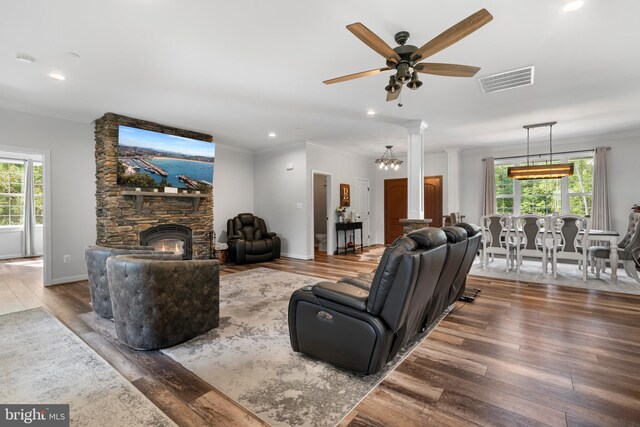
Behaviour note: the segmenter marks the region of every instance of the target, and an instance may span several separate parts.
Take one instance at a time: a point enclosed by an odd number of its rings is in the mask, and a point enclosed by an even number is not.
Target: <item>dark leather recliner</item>
[[[447,257],[446,232],[436,228],[424,228],[401,237],[385,250],[369,288],[364,280],[353,283],[340,282],[336,283],[324,282],[295,291],[290,300],[288,318],[292,349],[352,371],[369,374],[379,371],[417,332],[423,329],[425,311],[434,291]]]
[[[235,218],[227,220],[227,238],[231,260],[239,264],[269,261],[275,259],[280,258],[281,248],[280,238],[273,232],[268,232],[264,220],[250,213],[240,213]]]
[[[465,230],[467,235],[467,245],[464,257],[457,274],[450,288],[448,304],[450,305],[456,302],[465,292],[467,276],[473,264],[474,260],[478,253],[481,243],[482,236],[480,227],[474,224],[468,223],[459,223],[454,226],[459,227]]]

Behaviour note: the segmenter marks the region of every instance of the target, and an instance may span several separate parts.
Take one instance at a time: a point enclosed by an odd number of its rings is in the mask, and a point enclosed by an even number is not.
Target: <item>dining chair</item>
[[[523,215],[515,218],[516,248],[516,263],[517,273],[520,273],[523,256],[541,258],[543,277],[547,273],[548,255],[546,242],[547,238],[550,233],[549,227],[546,226],[548,220],[543,216],[529,214],[531,215]]]
[[[506,272],[510,272],[510,262],[512,269],[515,259],[515,244],[511,240],[511,236],[512,218],[507,215],[490,215],[481,217],[483,242],[482,243],[483,269],[486,270],[488,262],[488,258],[490,255],[493,262],[496,253],[505,255],[506,261]]]
[[[640,278],[636,266],[640,249],[640,213],[632,212],[629,216],[629,220],[626,234],[618,244],[616,249],[618,253],[618,259],[623,265],[628,276],[633,278],[640,283]],[[595,260],[596,272],[596,277],[600,278],[600,272],[606,270],[606,262],[609,258],[610,247],[593,246],[590,250],[591,257]],[[612,266],[612,268],[617,268],[617,266]]]
[[[551,217],[550,221],[550,227],[553,238],[552,257],[552,269],[554,278],[557,277],[557,259],[572,260],[578,260],[578,269],[582,268],[583,277],[583,281],[586,281],[587,275],[588,236],[592,222],[589,218],[573,215],[561,215]]]

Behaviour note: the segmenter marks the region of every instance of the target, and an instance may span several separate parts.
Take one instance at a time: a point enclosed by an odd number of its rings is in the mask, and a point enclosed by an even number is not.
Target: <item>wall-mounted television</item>
[[[120,125],[118,135],[118,164],[117,181],[119,185],[135,187],[171,187],[187,189],[207,189],[213,186],[215,147],[214,143],[151,131]]]

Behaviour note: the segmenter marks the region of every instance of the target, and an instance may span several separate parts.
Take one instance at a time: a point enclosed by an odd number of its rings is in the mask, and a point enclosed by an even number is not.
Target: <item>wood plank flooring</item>
[[[341,422],[342,426],[481,425],[540,425],[563,426],[590,425],[640,425],[640,296],[469,276],[468,286],[483,290],[473,304],[457,303],[455,309],[418,348]],[[222,425],[265,425],[262,421],[184,368],[159,352],[137,352],[92,329],[78,316],[91,310],[87,281],[46,288],[42,287],[41,271],[18,260],[0,262],[0,313],[43,305],[84,340],[180,426]],[[223,275],[262,266],[289,272],[312,275],[333,280],[375,268],[373,262],[359,261],[356,255],[330,257],[318,254],[315,261],[284,259],[271,263],[225,267]]]

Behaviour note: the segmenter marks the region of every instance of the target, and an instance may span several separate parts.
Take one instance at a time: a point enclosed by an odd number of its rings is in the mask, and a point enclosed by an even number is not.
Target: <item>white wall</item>
[[[631,206],[635,203],[640,203],[640,191],[638,173],[638,159],[640,159],[640,137],[609,137],[603,136],[590,138],[584,141],[554,141],[554,152],[590,149],[600,146],[609,146],[613,149],[607,153],[607,161],[610,195],[610,201],[613,229],[622,234],[626,231],[627,222]],[[519,143],[511,146],[504,146],[493,149],[471,150],[462,152],[461,203],[461,213],[465,214],[468,221],[478,223],[482,213],[482,203],[484,179],[483,164],[481,159],[489,155],[496,157],[519,155],[527,152],[524,144]],[[548,150],[539,150],[535,152],[548,152]]]
[[[250,151],[216,143],[216,153],[214,177],[214,228],[218,241],[227,242],[226,222],[240,213],[247,212],[254,212],[254,166],[253,162],[254,156]]]
[[[95,170],[93,125],[86,123],[81,123],[10,110],[0,109],[0,146],[8,151],[34,150],[50,150],[50,164],[45,164],[45,172],[51,180],[50,208],[51,218],[50,228],[51,236],[51,280],[53,284],[79,280],[86,278],[86,267],[84,259],[84,248],[96,242],[95,207]],[[71,263],[63,264],[63,255],[71,255]]]
[[[404,162],[397,171],[391,170],[380,170],[379,167],[371,162],[374,178],[372,191],[374,191],[372,199],[372,211],[376,212],[375,220],[372,224],[372,238],[374,243],[380,244],[384,244],[384,180],[402,178],[407,178],[406,157],[397,156]],[[447,153],[443,152],[439,153],[426,153],[424,156],[425,176],[437,176],[441,175],[443,178],[443,214],[448,213],[448,179],[447,175],[448,171],[448,162]]]
[[[309,254],[307,248],[307,218],[310,217],[307,196],[307,172],[305,143],[301,142],[269,150],[257,152],[254,157],[254,214],[263,218],[269,230],[278,233],[282,242],[281,255],[294,258],[309,259]],[[293,166],[293,170],[286,170],[289,163]],[[236,197],[244,197],[238,189]]]
[[[14,227],[0,228],[0,259],[5,259],[18,258],[22,256],[22,237],[23,233],[21,225],[20,227]],[[34,237],[34,247],[36,255],[43,255],[43,225],[36,225]]]
[[[312,192],[311,187],[311,175],[313,171],[330,174],[332,176],[331,183],[332,199],[329,208],[329,212],[334,212],[339,205],[339,184],[350,184],[352,206],[348,210],[356,207],[352,204],[356,202],[356,178],[368,179],[371,188],[370,197],[370,232],[373,240],[375,231],[374,225],[377,212],[373,209],[374,203],[374,191],[373,187],[374,181],[373,160],[344,151],[310,142],[306,144],[308,173],[307,178],[307,187],[309,194],[309,203],[311,203]],[[313,223],[310,217],[307,232],[308,243],[307,251],[309,257],[313,257]],[[335,227],[330,227],[327,231],[328,238],[327,242],[329,253],[333,253],[331,249],[336,247]],[[334,224],[337,219],[335,213],[329,220],[329,224]]]

